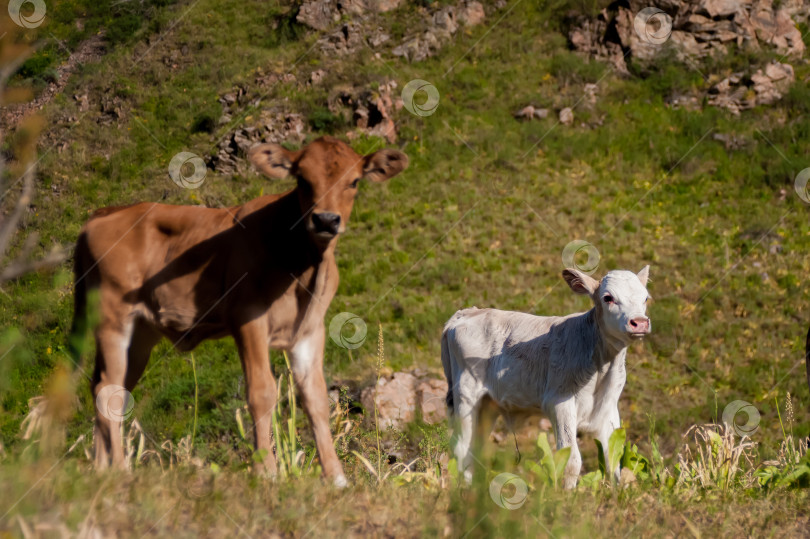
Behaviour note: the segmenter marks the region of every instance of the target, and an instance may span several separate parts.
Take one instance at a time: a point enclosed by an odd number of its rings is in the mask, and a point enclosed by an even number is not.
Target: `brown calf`
[[[384,150],[362,157],[338,139],[319,138],[299,151],[289,151],[276,144],[263,144],[250,150],[250,161],[269,178],[296,177],[298,187],[280,195],[266,195],[229,210],[144,203],[122,208],[105,208],[96,213],[80,232],[75,257],[75,325],[80,328],[85,324],[87,291],[97,288],[100,296],[100,321],[95,331],[97,349],[92,388],[95,399],[106,386],[122,386],[131,391],[142,375],[154,346],[164,335],[179,349],[188,352],[204,340],[234,336],[246,380],[248,405],[254,422],[255,448],[266,453],[258,468],[272,475],[277,468],[271,445],[271,415],[277,400],[275,381],[270,370],[268,346],[289,351],[294,378],[305,410],[310,420],[324,474],[340,486],[347,483],[334,449],[329,428],[329,408],[323,370],[325,334],[324,316],[339,284],[334,252],[339,234],[345,230],[361,178],[383,182],[408,167],[407,156],[396,150]],[[101,412],[97,407],[95,434],[96,466],[124,465],[120,418]]]

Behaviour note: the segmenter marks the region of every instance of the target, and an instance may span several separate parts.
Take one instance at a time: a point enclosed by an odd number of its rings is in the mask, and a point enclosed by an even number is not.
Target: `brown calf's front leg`
[[[268,333],[265,318],[258,318],[239,327],[234,336],[241,360],[246,383],[248,405],[254,424],[254,447],[257,452],[261,451],[265,454],[256,467],[257,472],[275,476],[277,469],[271,441],[272,417],[277,397],[277,387],[270,368],[267,338]]]
[[[324,476],[332,480],[335,485],[342,488],[348,485],[342,466],[335,452],[329,424],[330,413],[327,390],[323,372],[323,362],[325,333],[323,325],[298,340],[290,350],[293,375],[301,397],[303,407],[309,418],[311,423],[318,453],[323,469]]]
[[[95,458],[96,468],[100,470],[108,467],[123,468],[125,464],[122,435],[122,424],[126,414],[129,396],[124,387],[127,370],[127,353],[131,338],[131,328],[112,323],[102,322],[95,331],[96,351],[95,369],[91,385],[96,412],[96,418],[94,434]]]

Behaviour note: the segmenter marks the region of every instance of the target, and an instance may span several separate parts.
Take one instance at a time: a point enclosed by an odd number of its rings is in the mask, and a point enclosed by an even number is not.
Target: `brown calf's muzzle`
[[[341,216],[336,213],[325,211],[321,212],[312,212],[311,220],[312,224],[313,232],[319,236],[325,238],[330,238],[336,236],[341,230]]]

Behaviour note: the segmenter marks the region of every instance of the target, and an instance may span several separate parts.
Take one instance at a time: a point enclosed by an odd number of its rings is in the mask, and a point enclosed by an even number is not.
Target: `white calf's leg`
[[[476,425],[475,424],[478,415],[477,404],[468,401],[462,396],[459,403],[456,403],[456,413],[455,446],[454,451],[458,464],[458,469],[463,472],[466,482],[471,484],[473,475],[473,465],[474,457],[472,453],[472,443]]]
[[[576,487],[581,467],[582,461],[576,438],[577,430],[577,418],[576,409],[572,400],[554,405],[554,411],[551,415],[556,439],[556,446],[557,450],[567,447],[571,447],[571,451],[569,459],[564,471],[564,475],[563,484],[565,489],[572,489]]]
[[[609,461],[609,439],[614,430],[620,427],[620,421],[618,408],[614,408],[607,419],[600,427],[597,433],[597,437],[602,446],[604,454],[606,469],[609,475],[612,469],[614,479],[618,482],[620,478],[620,470],[618,464]]]

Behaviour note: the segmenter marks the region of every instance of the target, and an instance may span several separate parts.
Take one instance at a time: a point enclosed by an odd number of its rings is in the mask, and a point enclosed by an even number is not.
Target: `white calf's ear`
[[[364,157],[364,162],[363,171],[364,177],[374,182],[384,182],[407,168],[409,164],[409,160],[406,154],[396,150],[388,149],[384,149]]]
[[[295,152],[291,152],[278,144],[268,143],[252,147],[249,152],[249,160],[261,173],[270,178],[279,179],[283,179],[288,175],[293,163]]]
[[[562,275],[571,290],[578,294],[591,295],[599,288],[599,282],[586,274],[578,270],[569,268],[562,271]]]
[[[650,266],[648,265],[638,272],[637,276],[643,286],[647,286],[649,275],[649,270]]]

